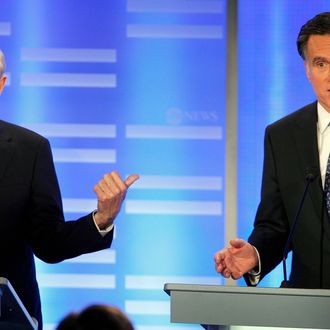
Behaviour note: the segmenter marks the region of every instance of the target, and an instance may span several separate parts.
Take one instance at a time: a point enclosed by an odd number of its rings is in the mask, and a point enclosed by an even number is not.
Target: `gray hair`
[[[3,53],[1,49],[0,50],[0,77],[2,77],[3,73],[4,75],[6,65],[5,62],[5,58]]]

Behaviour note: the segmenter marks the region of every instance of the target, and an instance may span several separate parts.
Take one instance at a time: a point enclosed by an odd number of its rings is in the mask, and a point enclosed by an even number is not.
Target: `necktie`
[[[327,165],[325,178],[324,191],[325,195],[325,199],[327,210],[330,219],[330,153],[328,158]]]

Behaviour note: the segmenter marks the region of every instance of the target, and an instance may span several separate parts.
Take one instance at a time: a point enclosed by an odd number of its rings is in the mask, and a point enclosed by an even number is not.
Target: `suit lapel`
[[[10,163],[10,161],[12,157],[13,150],[12,145],[12,137],[7,133],[5,123],[2,121],[0,121],[0,180],[1,180],[4,174],[7,167]]]
[[[322,207],[323,193],[320,170],[317,136],[317,103],[315,102],[306,108],[306,111],[302,112],[293,131],[294,136],[300,160],[301,169],[304,179],[308,172],[317,175],[317,177],[311,184],[309,190],[309,194],[312,200],[318,216],[321,218],[322,214]]]

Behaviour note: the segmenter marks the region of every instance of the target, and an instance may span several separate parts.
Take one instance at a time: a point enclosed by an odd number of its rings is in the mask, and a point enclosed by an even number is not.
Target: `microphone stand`
[[[288,239],[287,239],[283,254],[282,265],[283,263],[283,269],[284,279],[281,284],[280,288],[289,288],[290,286],[289,282],[287,279],[287,274],[286,261],[287,257],[290,247],[290,245],[292,241],[292,237],[294,232],[301,212],[305,199],[310,183],[314,180],[316,176],[312,173],[308,173],[305,178],[306,180],[305,188],[299,206],[289,233]]]

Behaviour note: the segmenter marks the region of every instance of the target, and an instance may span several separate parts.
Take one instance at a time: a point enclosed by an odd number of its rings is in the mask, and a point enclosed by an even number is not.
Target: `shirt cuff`
[[[93,220],[96,227],[101,236],[103,237],[114,228],[114,224],[109,225],[109,226],[104,229],[101,230],[98,226],[95,220],[95,215],[97,211],[95,209],[92,214]]]
[[[260,279],[261,269],[261,262],[259,253],[257,249],[253,246],[256,252],[258,260],[258,269],[252,269],[252,270],[248,272],[248,275],[251,285],[255,286],[259,283]]]

